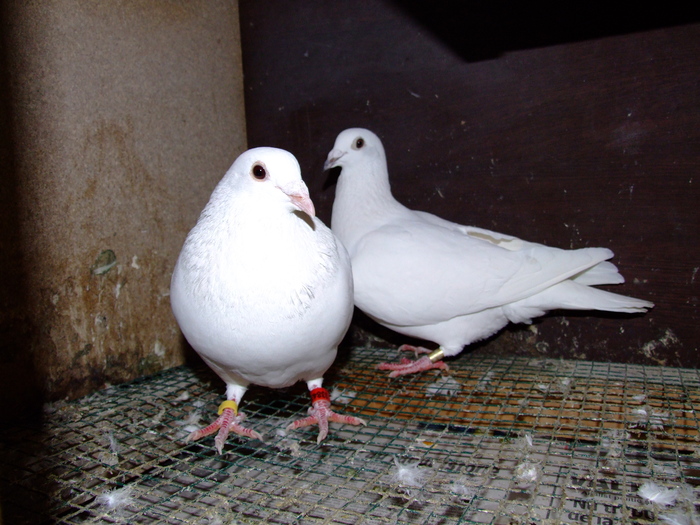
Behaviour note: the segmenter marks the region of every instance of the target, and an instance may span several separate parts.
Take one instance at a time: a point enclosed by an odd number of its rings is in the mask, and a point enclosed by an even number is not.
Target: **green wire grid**
[[[265,442],[230,436],[222,455],[216,454],[211,437],[185,444],[190,425],[210,423],[223,396],[224,384],[206,368],[180,367],[123,385],[114,386],[74,402],[47,406],[42,421],[0,430],[0,486],[5,524],[151,523],[198,524],[274,523],[279,524],[482,524],[577,523],[608,524],[693,523],[700,479],[700,426],[695,410],[700,398],[700,374],[695,370],[558,360],[492,357],[465,354],[449,361],[450,369],[391,379],[375,365],[398,359],[397,351],[359,346],[342,356],[327,375],[324,385],[335,393],[334,409],[366,419],[367,427],[332,424],[328,439],[316,445],[317,427],[286,432],[288,422],[306,415],[310,400],[304,383],[282,390],[251,387],[240,405],[249,426],[262,434]],[[649,480],[677,495],[672,506],[641,498],[637,489]],[[103,503],[104,496],[116,490],[127,491],[128,502],[114,509]],[[397,477],[398,465],[402,465],[409,478]]]

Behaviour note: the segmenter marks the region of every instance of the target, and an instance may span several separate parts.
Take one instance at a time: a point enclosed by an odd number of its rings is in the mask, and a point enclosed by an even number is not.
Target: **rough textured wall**
[[[27,401],[26,392],[41,391],[47,400],[79,396],[102,387],[183,363],[184,345],[169,306],[169,280],[179,249],[216,183],[246,144],[237,1],[231,0],[178,2],[150,0],[112,2],[65,0],[50,2],[12,0],[2,8],[4,101],[0,117],[4,121],[0,162],[3,172],[2,193],[2,271],[8,278],[0,294],[3,309],[1,334],[11,334],[0,347],[1,379],[24,378],[4,393]]]

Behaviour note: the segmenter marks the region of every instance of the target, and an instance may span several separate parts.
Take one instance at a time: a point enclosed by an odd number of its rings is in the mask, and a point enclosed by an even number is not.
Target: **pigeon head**
[[[345,167],[349,165],[358,166],[374,163],[383,166],[386,162],[385,153],[380,139],[372,132],[366,129],[360,128],[351,128],[343,131],[337,137],[333,148],[324,164],[324,170],[328,170],[335,167]]]
[[[283,204],[290,204],[295,209],[301,210],[311,217],[315,216],[315,210],[306,185],[301,178],[300,166],[296,158],[289,152],[281,149],[268,147],[260,147],[247,150],[238,157],[220,183],[221,190],[227,193],[231,191],[245,193],[251,197],[265,199],[270,202],[279,202]]]

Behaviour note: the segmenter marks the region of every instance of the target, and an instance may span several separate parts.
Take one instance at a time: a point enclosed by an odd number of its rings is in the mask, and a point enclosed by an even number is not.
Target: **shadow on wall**
[[[400,8],[441,40],[465,60],[470,62],[493,59],[509,51],[529,49],[579,41],[589,40],[692,23],[700,21],[700,16],[690,8],[661,10],[655,7],[645,8],[637,4],[631,9],[606,9],[595,3],[572,5],[568,3],[557,6],[551,3],[511,2],[458,2],[443,0],[427,2],[420,0],[391,0]]]
[[[11,75],[8,69],[8,50],[5,38],[7,32],[3,28],[0,32],[0,270],[2,277],[0,281],[0,421],[35,413],[42,406],[42,396],[31,353],[31,343],[32,329],[28,310],[25,267],[23,259],[19,202],[20,184],[16,162],[12,126],[13,117],[10,96]],[[0,22],[5,29],[7,23],[0,9]]]
[[[12,130],[13,117],[10,96],[10,75],[8,69],[6,30],[7,25],[0,5],[0,94],[0,276],[0,372],[0,428],[11,430],[0,435],[3,447],[22,449],[26,457],[5,458],[16,468],[22,470],[28,458],[35,457],[42,442],[39,435],[42,431],[41,410],[44,398],[33,360],[31,340],[33,332],[28,309],[27,294],[27,279],[23,257],[19,198],[20,186]],[[28,522],[36,516],[29,516],[10,500],[13,488],[0,483],[0,523],[15,523]],[[43,515],[48,503],[42,490],[35,490],[23,504],[32,509],[38,515]],[[34,479],[35,487],[40,489],[48,480]],[[19,418],[23,418],[20,425],[26,432],[16,431]]]

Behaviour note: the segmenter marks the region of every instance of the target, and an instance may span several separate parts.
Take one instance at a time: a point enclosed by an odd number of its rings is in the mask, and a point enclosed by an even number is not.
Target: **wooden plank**
[[[374,0],[357,4],[314,1],[299,3],[241,1],[241,17],[249,146],[271,145],[290,149],[299,159],[320,217],[329,222],[334,190],[321,166],[339,131],[350,126],[368,127],[381,135],[387,151],[393,190],[400,202],[458,222],[473,224],[559,247],[610,246],[627,283],[613,288],[617,292],[655,301],[657,308],[643,317],[582,313],[538,322],[536,333],[514,329],[486,343],[485,351],[691,367],[700,366],[699,260],[700,190],[700,80],[700,26],[695,18],[630,18],[630,24],[602,22],[606,17],[584,18],[585,32],[570,35],[535,20],[536,12],[513,21],[513,13],[490,10],[466,21],[463,12]],[[455,30],[482,27],[520,32],[508,38],[497,35],[473,57],[469,51],[477,39],[465,37],[455,42]]]

